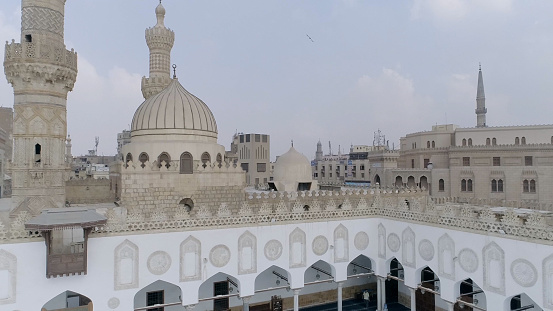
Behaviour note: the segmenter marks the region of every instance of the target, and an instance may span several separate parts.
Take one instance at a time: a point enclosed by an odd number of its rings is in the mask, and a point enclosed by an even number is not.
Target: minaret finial
[[[291,141],[291,145],[293,148],[294,144],[293,140],[291,140]]]
[[[481,72],[481,63],[479,61],[479,69]]]
[[[172,66],[174,72],[173,79],[177,78],[176,74],[176,70],[177,66],[178,65],[174,64]]]

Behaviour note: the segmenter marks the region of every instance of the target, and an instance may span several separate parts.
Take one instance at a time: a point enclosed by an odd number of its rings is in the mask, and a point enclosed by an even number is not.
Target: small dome
[[[296,151],[294,147],[291,147],[288,152],[280,156],[277,160],[275,164],[274,172],[273,176],[275,181],[287,183],[288,182],[296,183],[299,182],[311,182],[312,180],[311,174],[312,174],[310,162],[308,158]]]
[[[164,7],[161,3],[160,1],[160,4],[156,7],[155,11],[156,15],[165,15],[166,13],[166,11]]]
[[[133,137],[151,134],[155,135],[159,134],[164,135],[173,134],[203,136],[208,137],[217,138],[217,127],[215,119],[208,106],[201,100],[187,91],[179,82],[175,77],[168,86],[161,92],[149,98],[139,106],[134,115],[131,128]]]

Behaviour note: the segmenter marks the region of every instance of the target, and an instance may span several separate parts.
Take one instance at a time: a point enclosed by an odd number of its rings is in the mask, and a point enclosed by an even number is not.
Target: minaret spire
[[[486,116],[487,110],[485,106],[485,97],[483,79],[482,75],[481,64],[479,64],[478,82],[477,89],[477,94],[476,99],[477,107],[475,111],[477,115],[477,127],[486,127]]]
[[[149,72],[149,78],[143,77],[142,82],[142,92],[145,99],[146,99],[158,93],[167,87],[171,81],[171,63],[170,54],[174,43],[175,35],[173,31],[166,27],[164,23],[166,11],[160,0],[160,4],[156,7],[155,12],[157,20],[157,24],[153,27],[146,29],[145,38],[150,51]]]

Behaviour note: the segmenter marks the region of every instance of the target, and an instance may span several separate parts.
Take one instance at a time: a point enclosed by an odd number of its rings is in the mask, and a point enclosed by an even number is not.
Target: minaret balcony
[[[66,67],[76,72],[77,70],[77,54],[73,49],[69,50],[65,50],[65,46],[52,42],[30,42],[16,43],[14,39],[11,43],[6,42],[5,49],[5,55],[4,59],[5,65],[12,63],[47,63]]]
[[[483,114],[487,113],[487,108],[477,108],[476,110],[475,108],[475,113],[478,114]]]

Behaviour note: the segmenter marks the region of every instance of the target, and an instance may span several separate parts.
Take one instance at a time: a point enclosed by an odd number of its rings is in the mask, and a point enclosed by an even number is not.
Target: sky
[[[229,150],[234,132],[271,134],[271,158],[287,152],[293,139],[294,147],[310,159],[314,157],[317,141],[321,140],[326,155],[330,140],[334,152],[348,152],[350,145],[372,145],[375,131],[381,130],[391,147],[399,145],[399,138],[409,133],[431,130],[432,125],[450,123],[465,127],[475,127],[476,90],[479,62],[483,66],[488,126],[552,124],[553,101],[553,0],[423,0],[401,1],[351,0],[245,0],[221,1],[163,0],[167,12],[165,24],[176,33],[171,62],[178,65],[177,74],[182,85],[210,106],[218,125],[218,142]],[[155,25],[157,0],[69,0],[66,5],[65,40],[68,49],[74,48],[78,54],[78,75],[74,90],[68,96],[68,131],[72,139],[74,156],[84,154],[94,147],[94,136],[100,137],[98,154],[111,155],[116,153],[116,133],[129,128],[134,113],[143,100],[140,88],[141,77],[148,75],[149,52],[144,39],[144,30]],[[0,40],[20,39],[20,0],[3,0],[0,9]],[[4,77],[0,83],[0,104],[5,107],[13,107],[13,90]]]

